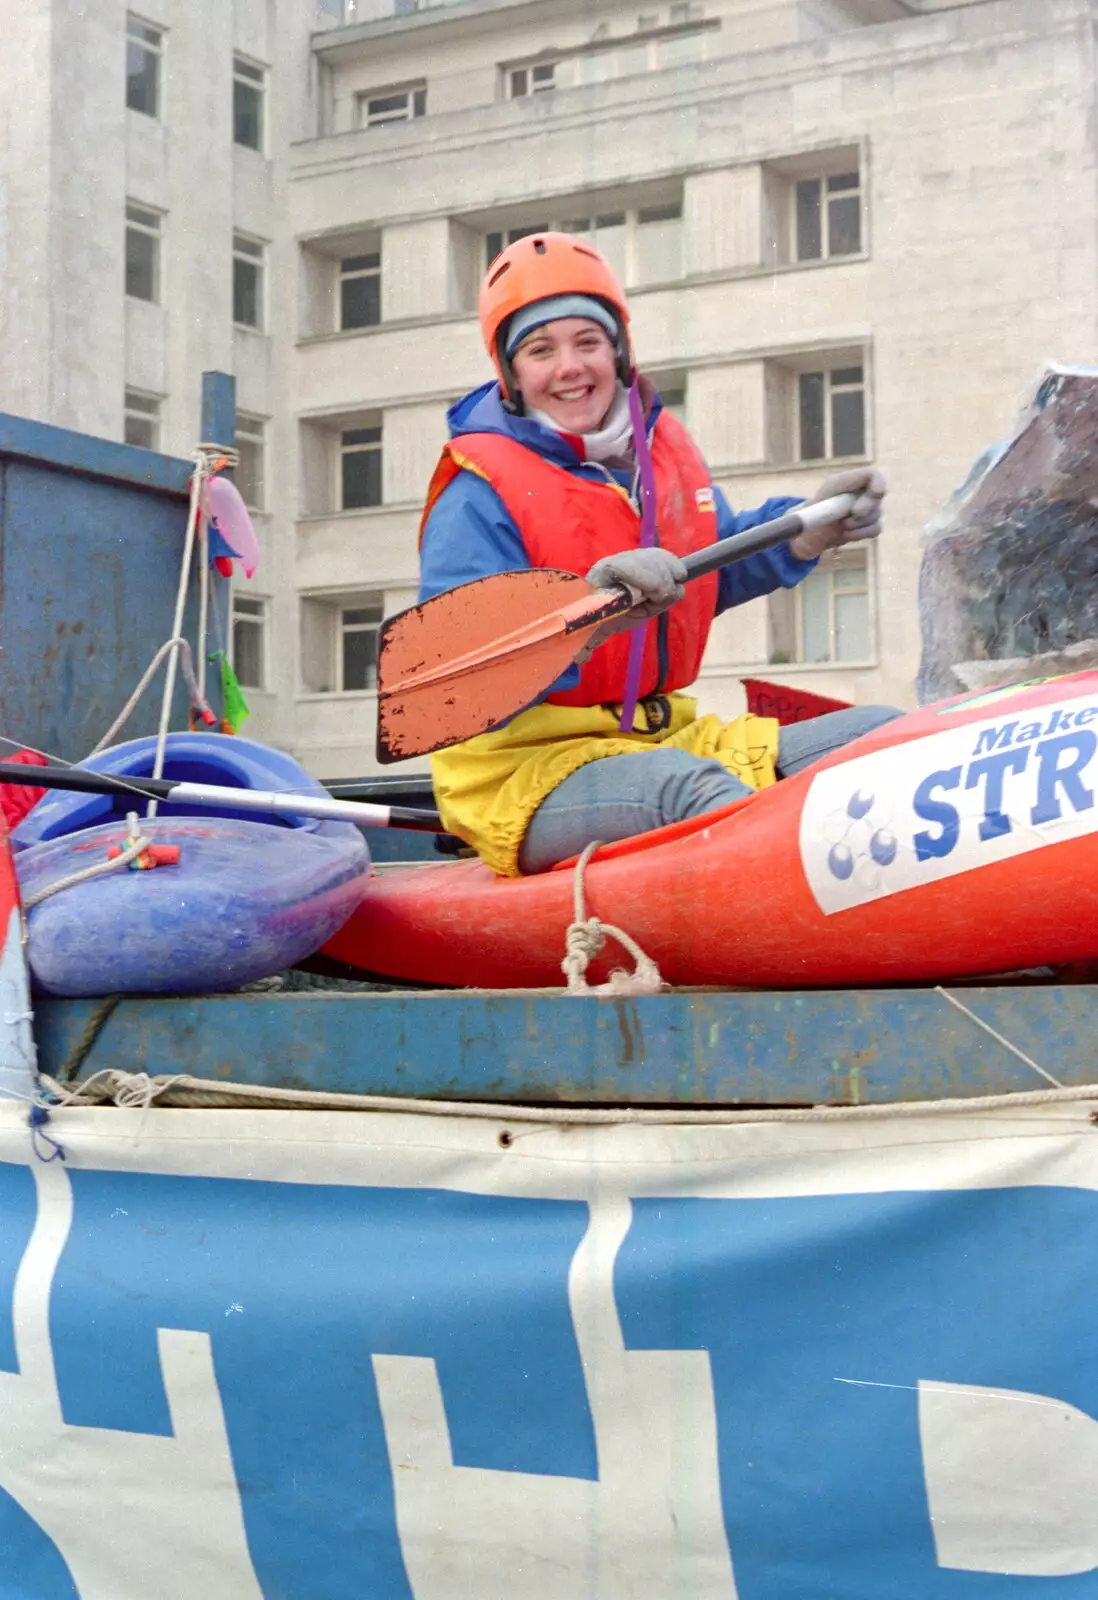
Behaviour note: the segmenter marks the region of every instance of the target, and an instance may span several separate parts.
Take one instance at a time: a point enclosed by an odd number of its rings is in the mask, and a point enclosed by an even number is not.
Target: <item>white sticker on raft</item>
[[[828,915],[1098,831],[1098,695],[1010,712],[1006,709],[990,720],[943,728],[941,732],[857,758],[818,773],[810,785],[801,814],[800,853],[807,881],[822,912]]]

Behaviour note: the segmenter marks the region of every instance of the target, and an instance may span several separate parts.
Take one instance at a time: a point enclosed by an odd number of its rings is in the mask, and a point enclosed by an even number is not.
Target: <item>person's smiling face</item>
[[[578,435],[599,430],[613,403],[617,387],[616,354],[606,331],[589,318],[559,318],[534,330],[520,344],[511,360],[515,381],[527,406],[546,412],[561,429]]]

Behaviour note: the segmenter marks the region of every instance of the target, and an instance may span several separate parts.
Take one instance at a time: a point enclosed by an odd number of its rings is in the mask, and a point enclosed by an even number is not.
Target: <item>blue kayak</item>
[[[127,812],[138,811],[141,834],[155,846],[178,846],[178,863],[141,871],[125,867],[60,889],[28,911],[29,959],[35,987],[55,995],[81,996],[117,993],[212,993],[228,991],[274,973],[314,952],[340,928],[364,895],[371,865],[365,839],[353,824],[158,803],[158,816],[146,820],[144,799],[56,791],[43,798],[13,833],[16,869],[24,899],[107,858],[109,849],[129,843]],[[291,789],[310,796],[327,793],[293,758],[248,740],[220,735],[179,733],[168,736],[165,778],[253,789]],[[151,775],[156,741],[150,737],[122,744],[80,764],[86,768],[125,777]]]

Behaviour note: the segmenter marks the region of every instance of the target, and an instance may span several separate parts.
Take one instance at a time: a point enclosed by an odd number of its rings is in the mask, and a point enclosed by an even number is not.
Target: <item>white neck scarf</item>
[[[585,458],[592,461],[607,463],[617,460],[627,467],[632,465],[634,449],[632,428],[627,391],[619,381],[615,398],[601,428],[593,432],[581,434],[585,450]],[[527,415],[533,420],[559,433],[572,432],[558,423],[547,413],[532,407],[527,409]]]

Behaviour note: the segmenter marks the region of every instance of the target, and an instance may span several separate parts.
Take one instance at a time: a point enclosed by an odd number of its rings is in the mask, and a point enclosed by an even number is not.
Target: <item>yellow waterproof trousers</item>
[[[543,703],[520,714],[503,727],[437,753],[431,757],[434,788],[445,828],[476,849],[487,865],[503,876],[519,876],[519,853],[530,818],[548,794],[580,768],[595,760],[668,746],[720,762],[750,788],[760,789],[775,783],[779,727],[777,720],[745,714],[725,724],[714,714],[698,717],[695,699],[677,693],[669,696],[670,724],[658,732],[647,732],[644,705],[638,706],[633,732],[620,732],[620,707],[571,707]]]

